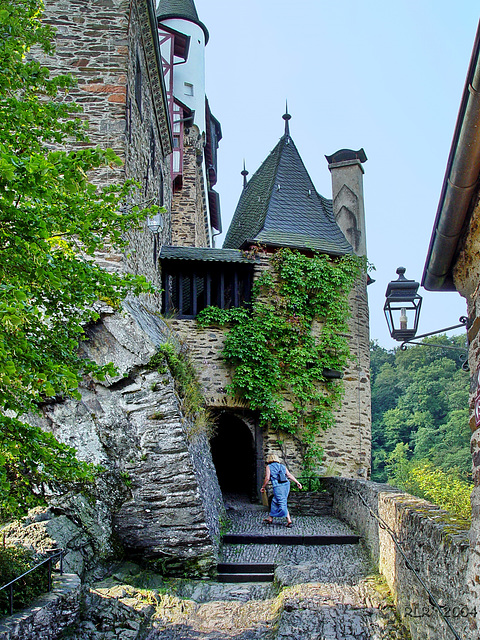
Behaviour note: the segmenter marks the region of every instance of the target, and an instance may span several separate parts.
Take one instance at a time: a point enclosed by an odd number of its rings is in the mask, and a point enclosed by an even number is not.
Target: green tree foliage
[[[22,547],[0,547],[0,586],[7,584],[11,581],[27,572],[42,560],[36,559],[32,552]],[[48,590],[48,567],[45,565],[23,577],[13,585],[13,608],[14,612],[18,611],[30,605],[34,599]],[[9,588],[0,591],[0,617],[10,614]]]
[[[471,471],[471,459],[469,446],[470,434],[468,419],[468,373],[463,370],[459,351],[449,350],[449,346],[465,346],[465,336],[449,337],[442,335],[425,339],[426,344],[445,345],[444,349],[425,346],[413,346],[404,351],[387,351],[374,343],[371,348],[372,378],[372,445],[373,479],[385,482],[392,473],[392,455],[400,445],[404,448],[404,458],[414,463],[428,463],[442,472],[467,479]],[[433,467],[428,467],[429,473]]]
[[[348,342],[345,336],[349,311],[348,294],[363,265],[362,260],[354,256],[345,256],[337,260],[318,254],[308,257],[296,251],[281,249],[271,259],[275,274],[267,272],[254,285],[252,309],[239,308],[226,311],[210,307],[199,314],[198,321],[204,326],[214,323],[232,325],[226,338],[223,355],[234,370],[233,379],[229,392],[244,399],[251,409],[259,411],[260,423],[278,431],[291,433],[304,446],[304,461],[306,469],[314,468],[323,454],[315,441],[320,430],[329,428],[333,422],[333,411],[343,395],[343,386],[340,381],[325,380],[324,369],[343,370],[349,358]],[[319,320],[321,328],[317,337],[312,330],[314,320]]]
[[[134,207],[127,213],[122,205],[136,187],[130,183],[98,189],[88,181],[88,172],[99,167],[121,164],[114,151],[89,147],[85,124],[75,115],[81,110],[75,103],[64,99],[74,80],[68,76],[50,77],[49,71],[31,56],[27,58],[31,47],[53,54],[53,31],[41,22],[41,0],[0,0],[0,464],[0,511],[4,514],[19,513],[41,499],[41,487],[46,483],[88,478],[91,473],[88,466],[77,462],[71,449],[61,446],[49,435],[23,422],[21,416],[36,409],[40,403],[56,396],[75,395],[81,377],[88,373],[100,378],[113,368],[108,366],[101,368],[79,357],[78,348],[86,324],[99,319],[91,305],[100,298],[116,306],[128,291],[148,291],[149,287],[142,277],[111,275],[95,265],[92,258],[94,252],[106,246],[122,246],[127,231],[138,226],[143,216],[151,213]]]
[[[471,483],[461,479],[457,474],[450,471],[446,472],[427,460],[420,460],[409,459],[409,446],[402,443],[398,443],[392,453],[388,455],[386,463],[389,482],[413,495],[423,498],[443,508],[459,518],[458,524],[468,527],[471,515],[470,495],[473,487]]]

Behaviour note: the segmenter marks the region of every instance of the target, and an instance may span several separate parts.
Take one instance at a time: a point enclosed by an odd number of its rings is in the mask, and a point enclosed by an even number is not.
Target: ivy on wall
[[[224,360],[233,367],[233,380],[226,392],[243,398],[250,408],[258,411],[261,426],[267,426],[276,431],[289,433],[301,444],[306,470],[314,469],[324,456],[316,441],[316,436],[334,423],[334,411],[343,396],[343,381],[325,379],[324,369],[344,370],[350,356],[346,334],[349,311],[348,296],[353,284],[365,267],[364,259],[349,255],[336,259],[319,253],[309,257],[293,250],[281,249],[271,257],[272,270],[263,274],[254,284],[251,307],[222,310],[216,307],[208,307],[196,317],[201,326],[217,325],[230,327],[226,337],[223,353]]]

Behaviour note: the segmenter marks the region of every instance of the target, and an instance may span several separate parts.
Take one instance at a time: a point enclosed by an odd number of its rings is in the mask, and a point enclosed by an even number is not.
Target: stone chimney
[[[332,175],[332,191],[333,209],[336,221],[357,255],[362,256],[366,255],[366,233],[363,188],[363,175],[364,171],[362,165],[367,159],[363,148],[358,151],[343,149],[330,156],[325,156]]]

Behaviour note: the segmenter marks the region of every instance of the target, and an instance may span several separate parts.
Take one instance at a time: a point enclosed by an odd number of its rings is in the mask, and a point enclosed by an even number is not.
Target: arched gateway
[[[216,435],[211,439],[211,449],[213,461],[215,466],[220,487],[224,494],[233,494],[250,498],[255,497],[257,484],[256,453],[255,439],[250,428],[245,421],[233,413],[226,411],[219,416]]]

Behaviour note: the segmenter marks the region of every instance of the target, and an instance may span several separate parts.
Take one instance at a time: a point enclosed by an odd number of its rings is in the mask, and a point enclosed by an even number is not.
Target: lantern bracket
[[[467,371],[469,370],[468,361],[468,350],[463,347],[459,347],[448,345],[435,344],[422,342],[416,342],[416,340],[420,339],[462,327],[469,328],[469,319],[465,316],[461,316],[459,319],[459,324],[442,329],[419,335],[411,339],[403,341],[399,348],[403,351],[406,350],[408,345],[412,344],[422,346],[445,349],[454,350],[462,352],[460,359],[463,361],[462,368]]]

